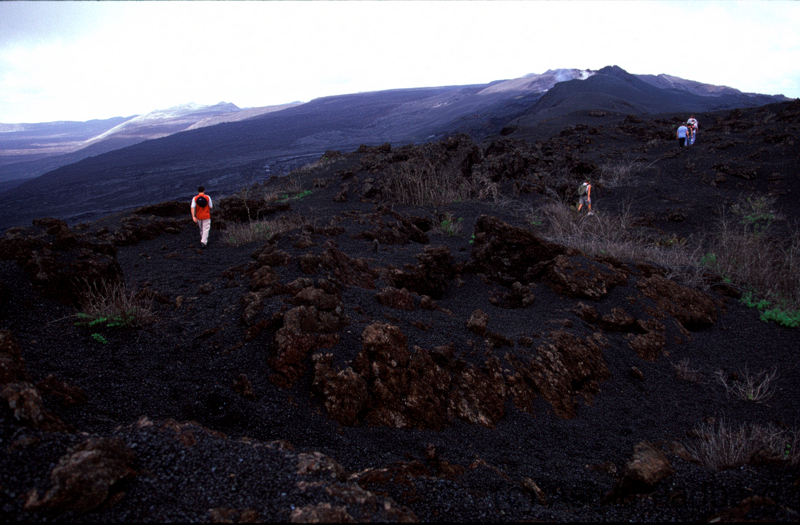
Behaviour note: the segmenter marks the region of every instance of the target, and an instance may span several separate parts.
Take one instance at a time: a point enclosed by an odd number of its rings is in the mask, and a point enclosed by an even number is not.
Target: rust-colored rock
[[[704,293],[681,285],[657,275],[652,275],[651,277],[639,279],[636,285],[645,296],[653,300],[659,308],[677,320],[688,330],[699,330],[710,326],[716,323],[718,316],[716,307],[711,297]]]
[[[333,355],[329,353],[323,354],[318,353],[313,356],[315,370],[313,386],[323,397],[323,401],[329,416],[336,421],[344,425],[353,425],[357,423],[360,414],[366,407],[370,399],[368,387],[366,380],[354,372],[351,367],[337,371],[332,367]]]
[[[292,510],[290,517],[291,523],[347,523],[354,522],[354,520],[347,511],[346,507],[342,506],[335,506],[326,502],[300,507]]]
[[[89,438],[88,440],[68,450],[67,454],[62,457],[50,474],[52,488],[42,497],[35,489],[30,492],[25,507],[26,511],[47,508],[84,513],[96,508],[108,500],[116,483],[135,474],[131,467],[135,459],[134,454],[121,439]]]
[[[4,400],[12,412],[15,419],[34,428],[45,431],[62,432],[70,431],[69,427],[65,424],[60,419],[45,408],[38,390],[31,383],[22,382],[20,383],[7,383],[0,393],[0,399]]]
[[[0,330],[0,385],[9,383],[24,382],[29,380],[28,376],[18,343],[9,330]]]
[[[637,355],[643,359],[650,361],[655,361],[665,348],[666,342],[665,334],[658,332],[649,332],[637,336],[627,344],[635,351]]]
[[[481,310],[475,310],[470,318],[467,322],[467,328],[471,331],[477,335],[481,336],[485,335],[487,331],[488,319],[488,315]]]
[[[600,383],[610,376],[599,342],[592,338],[585,340],[563,331],[548,334],[549,342],[541,344],[537,349],[536,355],[526,362],[507,354],[506,359],[515,366],[516,374],[509,380],[510,392],[514,397],[515,405],[521,409],[530,411],[530,400],[538,393],[551,404],[556,415],[563,418],[570,418],[574,416],[576,408],[576,399],[579,395],[587,402],[591,401],[593,395],[599,391]]]
[[[619,270],[594,260],[581,256],[568,257],[560,254],[549,265],[545,280],[550,288],[557,293],[576,298],[584,298],[597,300],[606,296],[613,287],[625,284],[627,280],[625,273]]]
[[[491,428],[505,416],[505,401],[507,390],[499,360],[493,355],[482,368],[468,366],[462,373],[455,375],[448,403],[448,414],[471,423]]]
[[[343,467],[334,459],[319,452],[314,452],[310,453],[303,453],[298,455],[297,476],[308,476],[329,481],[344,481],[347,477],[347,473]]]
[[[61,405],[67,407],[85,405],[89,399],[82,388],[70,385],[65,382],[57,379],[52,373],[36,385],[37,390],[42,394],[51,396],[56,398]]]
[[[511,286],[515,281],[530,282],[525,277],[531,269],[536,269],[540,263],[545,264],[559,255],[579,255],[578,251],[547,241],[524,229],[511,226],[497,218],[481,214],[474,226],[474,238],[471,261],[467,268],[478,273],[485,273],[491,278],[506,286]]]
[[[384,287],[376,296],[377,301],[385,306],[392,308],[409,311],[413,311],[415,308],[414,297],[406,288],[400,289],[392,287]]]
[[[615,485],[611,492],[606,496],[605,501],[610,502],[629,495],[649,492],[653,490],[655,485],[675,473],[664,453],[649,442],[644,441],[637,444],[634,448],[633,454],[624,467],[621,479]]]

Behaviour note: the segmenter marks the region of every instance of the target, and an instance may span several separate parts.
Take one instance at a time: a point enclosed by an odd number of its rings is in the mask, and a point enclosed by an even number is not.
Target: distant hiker
[[[198,187],[198,194],[192,199],[191,206],[191,212],[193,220],[199,227],[201,235],[201,244],[204,249],[207,244],[211,221],[210,210],[214,207],[210,197],[204,193],[204,186]]]
[[[689,133],[687,126],[681,123],[677,130],[677,136],[679,148],[687,145],[687,140]]]
[[[591,195],[592,185],[589,181],[584,181],[578,188],[579,201],[577,211],[578,209],[579,213],[583,205],[586,204],[588,211],[588,215],[595,215],[592,211],[591,199]]]
[[[698,126],[698,122],[693,115],[687,120],[687,124],[691,135],[688,145],[692,145],[695,143]]]

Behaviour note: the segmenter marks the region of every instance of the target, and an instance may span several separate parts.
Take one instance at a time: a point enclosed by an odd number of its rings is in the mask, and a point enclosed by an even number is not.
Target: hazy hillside
[[[300,103],[241,109],[233,104],[222,102],[212,106],[189,104],[151,112],[144,115],[100,121],[34,124],[0,124],[0,193],[25,181],[65,165],[72,164],[88,157],[115,150],[147,140],[161,137],[187,130],[228,122],[232,122],[287,108]]]
[[[641,115],[673,111],[694,112],[761,105],[783,99],[779,96],[751,95],[662,75],[645,81],[615,66],[596,71],[560,70],[482,85],[393,90],[328,97],[239,120],[198,128],[235,114],[233,106],[225,103],[205,108],[186,106],[130,119],[102,135],[94,144],[67,157],[53,157],[36,161],[39,172],[61,163],[67,164],[9,189],[3,193],[7,213],[0,217],[0,228],[27,223],[36,216],[51,215],[72,222],[95,218],[136,205],[127,196],[144,192],[146,201],[186,198],[201,183],[223,195],[270,175],[279,175],[320,156],[326,150],[352,150],[363,144],[398,144],[430,142],[457,133],[467,133],[477,141],[502,131],[524,138],[545,137],[565,125],[583,120],[588,115],[620,120],[629,114]],[[0,167],[9,176],[20,176],[19,169],[31,169],[31,165],[18,164]],[[142,142],[145,137],[167,136]]]

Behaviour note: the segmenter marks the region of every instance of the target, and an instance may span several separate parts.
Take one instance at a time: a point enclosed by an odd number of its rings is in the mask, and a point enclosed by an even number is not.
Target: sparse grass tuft
[[[473,183],[455,170],[447,169],[423,158],[415,158],[405,162],[393,164],[387,168],[387,176],[388,196],[399,204],[419,206],[441,206],[456,202],[468,200],[475,195],[475,189]]]
[[[589,256],[608,255],[624,260],[641,261],[653,263],[664,268],[667,276],[688,285],[694,285],[702,282],[702,273],[698,267],[698,257],[699,249],[693,247],[683,239],[671,238],[666,240],[652,237],[643,229],[637,227],[635,219],[626,208],[615,214],[597,211],[591,216],[577,213],[573,207],[559,202],[553,202],[530,212],[527,222],[532,224],[538,221],[544,228],[544,236],[552,241],[581,250]]]
[[[600,185],[607,188],[623,185],[631,184],[635,185],[639,182],[638,176],[653,165],[657,161],[647,164],[638,160],[630,160],[626,159],[615,163],[607,163],[599,166],[599,170],[592,174],[592,178]]]
[[[738,429],[729,428],[720,420],[718,426],[713,423],[699,425],[695,430],[697,439],[687,445],[687,451],[706,467],[715,470],[729,469],[766,460],[785,461],[796,467],[800,461],[800,452],[798,452],[798,432],[781,430],[773,426],[755,425],[743,425]]]
[[[777,216],[772,210],[768,200],[750,198],[733,207],[731,214],[723,212],[716,231],[709,238],[704,264],[718,274],[730,278],[732,282],[748,290],[755,291],[770,304],[776,304],[780,306],[764,317],[793,323],[793,312],[800,310],[800,233],[796,229],[780,236],[769,235],[770,225]]]
[[[700,370],[691,368],[689,362],[689,358],[682,359],[678,364],[672,364],[679,379],[697,383],[702,381],[703,377]]]
[[[762,371],[755,375],[751,375],[745,367],[744,372],[739,375],[736,379],[731,379],[728,374],[721,370],[717,370],[716,375],[717,380],[725,389],[728,394],[732,394],[743,400],[759,403],[764,402],[770,399],[774,393],[773,381],[777,375],[777,370],[775,369],[770,373]]]
[[[123,282],[90,282],[85,279],[83,285],[84,293],[79,305],[81,310],[77,315],[79,324],[94,327],[100,326],[113,327],[128,327],[143,326],[154,320],[152,298],[145,293],[128,292]]]
[[[301,228],[303,224],[302,218],[296,217],[289,217],[284,216],[273,220],[262,220],[230,224],[224,232],[225,238],[225,242],[236,247],[255,242],[267,242],[275,235],[281,235],[293,230]]]

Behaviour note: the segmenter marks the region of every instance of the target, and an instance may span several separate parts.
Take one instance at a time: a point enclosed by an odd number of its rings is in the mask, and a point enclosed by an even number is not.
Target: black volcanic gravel
[[[665,352],[655,361],[642,360],[629,348],[624,334],[609,332],[603,353],[610,375],[590,403],[581,403],[573,419],[558,418],[543,398],[534,399],[532,414],[520,411],[507,399],[505,417],[492,429],[457,420],[441,431],[390,428],[365,424],[346,427],[328,418],[309,371],[288,390],[270,383],[270,335],[265,333],[246,343],[240,300],[249,288],[243,272],[260,242],[235,248],[223,242],[224,231],[212,230],[208,249],[200,249],[198,231],[189,218],[188,206],[181,231],[119,248],[117,256],[129,289],[149,288],[170,302],[156,304],[158,320],[142,329],[102,329],[107,345],[91,339],[91,328],[75,326],[75,309],[41,298],[17,263],[0,261],[4,283],[14,301],[4,304],[0,327],[11,331],[21,347],[28,372],[35,384],[51,374],[86,393],[87,404],[62,407],[53,396],[44,395],[45,406],[78,432],[122,439],[135,454],[137,475],[123,483],[119,500],[85,514],[28,512],[22,508],[31,488],[43,493],[50,487],[49,472],[69,447],[84,440],[85,434],[39,432],[17,422],[8,410],[0,410],[0,517],[5,521],[216,521],[211,509],[254,509],[262,521],[289,521],[292,510],[324,500],[322,487],[301,489],[294,474],[297,454],[318,451],[335,459],[349,473],[388,468],[393,482],[364,483],[362,487],[411,511],[419,521],[697,521],[716,517],[795,521],[800,510],[800,471],[781,462],[714,472],[671,452],[667,456],[675,473],[647,493],[603,505],[637,443],[648,441],[667,451],[673,442],[688,444],[697,424],[721,420],[733,428],[745,423],[772,424],[785,429],[800,429],[800,371],[796,330],[762,322],[754,311],[729,298],[715,326],[691,333],[691,342],[677,343],[678,331],[669,326]],[[568,320],[570,332],[585,338],[595,330],[573,313],[577,300],[558,295],[543,284],[536,285],[534,304],[522,309],[498,309],[487,300],[500,286],[466,273],[437,303],[447,311],[404,311],[381,306],[374,297],[377,290],[348,287],[341,294],[349,320],[335,349],[337,363],[348,363],[360,352],[362,330],[376,320],[398,325],[413,345],[429,349],[451,342],[465,360],[483,363],[485,347],[463,325],[476,308],[489,313],[489,328],[512,339],[533,337],[534,348]],[[684,222],[663,220],[675,202],[661,199],[648,183],[601,192],[596,204],[608,208],[631,201],[633,214],[653,213],[662,232],[684,235],[713,216],[706,203],[725,200],[713,186],[683,184],[685,163],[712,163],[712,149],[701,144],[679,158],[661,160],[657,183],[691,218]],[[350,236],[369,227],[347,217],[337,223],[347,231],[337,236],[312,235],[315,247],[296,249],[296,232],[285,235],[276,244],[295,258],[304,252],[320,253],[331,238],[340,250],[377,268],[416,263],[423,244],[383,245],[374,253],[371,242]],[[447,246],[457,264],[470,260],[472,224],[483,213],[519,226],[522,220],[510,209],[477,202],[450,205],[445,210],[462,219],[463,230],[456,237],[428,232],[430,244]],[[740,373],[776,369],[775,394],[767,403],[749,403],[729,396],[714,377],[717,370]],[[360,215],[371,212],[377,204],[352,198],[346,203],[333,203],[338,184],[293,203],[290,214],[311,218],[324,226],[334,214]],[[594,306],[602,313],[629,305],[627,287],[619,287]],[[193,442],[190,447],[166,433],[163,421],[188,422]],[[679,380],[673,365],[685,359],[703,375],[699,382]],[[425,453],[433,444],[438,461],[464,468],[457,476],[438,471]],[[251,382],[255,400],[242,397],[230,386],[243,373]],[[295,263],[276,268],[283,284],[305,275]],[[547,497],[545,506],[522,487],[525,477],[534,481]],[[445,211],[394,206],[396,213],[429,217]],[[634,153],[639,144],[605,137],[604,145]],[[401,466],[416,462],[426,467],[426,474],[403,478]],[[288,295],[269,298],[264,311],[279,311]],[[671,142],[646,153],[648,159],[671,152]],[[744,509],[740,503],[756,495],[769,502]],[[544,202],[540,195],[521,196],[532,204]],[[334,176],[340,164],[314,177]],[[118,216],[92,226],[115,224]],[[635,366],[645,379],[631,375]],[[511,351],[526,352],[518,343]]]

